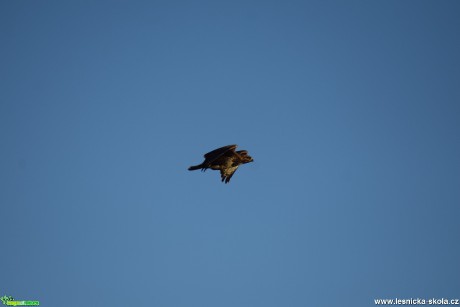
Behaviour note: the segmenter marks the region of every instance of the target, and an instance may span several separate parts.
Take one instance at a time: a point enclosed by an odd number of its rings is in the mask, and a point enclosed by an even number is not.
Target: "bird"
[[[227,184],[235,172],[241,164],[245,164],[254,161],[252,157],[251,157],[246,150],[242,150],[236,151],[237,145],[230,145],[224,146],[209,152],[204,155],[205,160],[201,164],[189,167],[188,170],[191,171],[201,169],[201,171],[205,171],[209,168],[213,170],[220,170],[221,177],[221,181]]]

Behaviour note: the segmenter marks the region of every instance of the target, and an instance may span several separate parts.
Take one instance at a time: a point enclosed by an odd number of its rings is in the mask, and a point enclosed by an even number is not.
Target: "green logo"
[[[11,296],[8,296],[4,295],[4,296],[0,298],[3,304],[9,306],[35,306],[39,305],[39,301],[21,301],[13,300],[15,299]]]
[[[6,305],[7,300],[8,301],[12,301],[14,300],[12,296],[8,296],[4,295],[4,296],[0,298],[0,299],[2,302],[2,303]]]

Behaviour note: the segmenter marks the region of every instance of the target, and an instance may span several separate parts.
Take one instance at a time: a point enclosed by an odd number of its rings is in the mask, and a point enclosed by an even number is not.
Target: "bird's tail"
[[[203,167],[201,163],[200,165],[192,166],[191,166],[187,169],[190,171],[201,169]]]

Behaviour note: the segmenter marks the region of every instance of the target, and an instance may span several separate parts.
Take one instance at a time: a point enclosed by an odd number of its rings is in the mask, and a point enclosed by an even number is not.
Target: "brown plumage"
[[[216,149],[204,155],[205,161],[198,165],[189,167],[188,169],[189,171],[201,169],[202,171],[206,171],[206,169],[210,168],[214,170],[220,170],[222,182],[228,183],[233,175],[240,165],[246,163],[253,162],[253,160],[246,150],[235,151],[237,145],[228,145],[223,147]]]

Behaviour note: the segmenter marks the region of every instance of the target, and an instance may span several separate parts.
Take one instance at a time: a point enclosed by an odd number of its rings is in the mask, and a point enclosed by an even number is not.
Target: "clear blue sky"
[[[0,187],[1,223],[0,295],[40,301],[42,306],[195,306],[199,307],[290,306],[374,306],[373,298],[460,298],[460,1],[50,1],[0,1]],[[227,144],[237,144],[252,155],[256,162],[242,166],[227,185],[221,183],[218,172],[188,172],[187,167],[201,162],[203,153]]]

